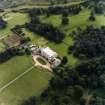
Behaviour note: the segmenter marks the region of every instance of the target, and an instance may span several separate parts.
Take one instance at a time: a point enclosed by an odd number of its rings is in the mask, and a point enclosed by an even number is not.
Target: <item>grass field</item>
[[[21,101],[26,99],[31,96],[36,95],[36,96],[40,95],[41,92],[46,88],[48,84],[48,80],[50,79],[52,74],[51,74],[45,70],[38,68],[34,68],[33,70],[28,73],[18,80],[16,81],[8,87],[1,93],[0,94],[0,105],[18,105],[18,102],[22,102]],[[33,65],[33,62],[31,57],[29,56],[22,56],[20,57],[15,57],[12,59],[3,64],[0,64],[0,88],[1,88],[6,84],[25,71]]]
[[[24,8],[47,8],[52,5],[50,4],[52,3],[47,2],[41,3],[43,2],[39,2],[35,1],[37,2],[31,2],[27,4],[27,3],[23,5],[17,5],[19,6],[12,8],[18,10]],[[84,0],[79,0],[75,1],[72,1],[71,3],[71,1],[67,3],[63,4],[64,3],[57,3],[56,5],[56,3],[52,6],[57,6],[61,7],[74,5],[84,2]]]
[[[43,65],[46,65],[46,61],[41,58],[37,58],[37,61]]]
[[[69,24],[66,26],[62,26],[61,23],[61,15],[51,15],[51,16],[47,18],[46,16],[40,16],[40,19],[42,22],[49,23],[53,24],[55,26],[60,28],[60,29],[65,31],[66,33],[67,34],[78,27],[80,27],[84,28],[88,25],[94,24],[92,25],[96,26],[105,25],[105,16],[103,15],[96,15],[96,21],[92,22],[91,23],[88,19],[90,15],[90,10],[86,9],[82,11],[77,15],[69,16]]]
[[[48,18],[44,17],[46,16],[41,16],[40,18],[42,22],[51,23],[55,26],[59,28],[65,32],[66,37],[64,40],[67,44],[64,43],[58,44],[53,43],[48,41],[42,37],[38,36],[38,35],[31,32],[25,29],[23,31],[27,34],[25,35],[31,38],[31,42],[29,43],[34,43],[40,45],[45,45],[50,47],[58,53],[61,57],[66,56],[68,57],[68,61],[69,60],[67,65],[74,66],[79,63],[81,62],[71,54],[70,56],[68,53],[68,45],[72,45],[73,44],[73,40],[71,36],[69,35],[71,32],[71,31],[76,29],[76,27],[80,27],[85,28],[87,25],[92,24],[96,26],[105,25],[105,16],[103,15],[97,15],[96,17],[96,21],[94,22],[93,23],[88,21],[88,18],[90,14],[90,11],[88,10],[83,10],[79,15],[69,16],[70,21],[68,25],[66,26],[62,26],[61,23],[61,15],[53,15]],[[20,103],[21,101],[26,99],[31,96],[35,95],[38,96],[48,85],[48,80],[53,76],[50,73],[42,69],[38,68],[34,68],[33,70],[18,80],[16,81],[2,92],[1,94],[0,92],[0,105],[20,105]],[[18,57],[15,57],[11,59],[5,63],[4,64],[0,64],[0,88],[19,75],[25,71],[33,65],[33,62],[31,56],[22,56]],[[0,36],[11,34],[11,33],[10,29],[14,27],[14,25],[21,24],[22,24],[29,21],[27,14],[17,13],[11,13],[11,12],[7,14],[3,17],[8,21],[8,25],[6,29],[1,31],[0,32]],[[0,43],[0,49],[1,51],[4,47],[2,43]]]
[[[24,14],[20,13],[6,12],[2,13],[0,14],[0,16],[1,14],[6,22],[7,20],[7,24],[8,23],[6,28],[1,30],[0,31],[0,39],[1,39],[2,39],[10,35],[14,35],[13,34],[11,30],[11,28],[12,28],[16,25],[20,25],[25,23],[25,22],[29,21],[28,15],[23,13]],[[1,41],[1,40],[0,41],[0,52],[4,51],[6,47]]]
[[[69,24],[66,26],[62,26],[61,23],[61,15],[51,15],[51,16],[47,18],[46,16],[41,16],[39,17],[42,22],[47,23],[53,24],[55,26],[62,30],[63,30],[66,35],[66,39],[65,37],[64,42],[68,43],[67,44],[63,43],[56,45],[58,44],[53,43],[48,41],[42,37],[38,36],[38,35],[33,33],[26,30],[23,31],[27,34],[25,35],[29,36],[31,38],[31,42],[34,43],[41,45],[42,45],[46,44],[45,45],[50,47],[56,51],[60,56],[67,56],[69,61],[68,64],[69,65],[74,66],[80,62],[79,60],[74,57],[73,57],[72,53],[70,56],[67,52],[68,52],[68,48],[70,44],[71,45],[73,44],[73,40],[71,36],[70,37],[70,33],[78,27],[80,27],[84,28],[88,25],[94,24],[92,25],[97,26],[105,25],[105,16],[103,15],[97,15],[96,17],[96,21],[92,22],[89,21],[88,18],[90,16],[90,12],[87,8],[87,10],[82,10],[84,11],[80,12],[80,14],[72,16],[69,16]]]
[[[7,83],[13,79],[20,74],[33,65],[33,62],[31,57],[29,56],[18,56],[20,57],[15,57],[12,59],[11,59],[8,61],[2,64],[0,64],[0,88]]]
[[[23,13],[22,15],[22,13],[18,13],[8,12],[10,13],[6,12],[8,13],[4,13],[3,17],[5,21],[6,20],[8,23],[6,29],[0,30],[0,37],[5,36],[11,35],[12,34],[11,29],[12,28],[16,25],[20,25],[23,24],[29,20],[28,16],[26,16],[28,15]]]
[[[1,42],[0,43],[0,52],[3,52],[5,50],[6,46]]]

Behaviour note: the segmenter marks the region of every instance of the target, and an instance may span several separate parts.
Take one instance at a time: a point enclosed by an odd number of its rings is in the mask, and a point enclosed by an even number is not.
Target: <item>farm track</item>
[[[22,73],[14,79],[9,82],[1,88],[0,89],[0,94],[2,92],[8,87],[21,78],[32,70],[35,66],[34,64],[33,66],[28,69],[24,72]]]

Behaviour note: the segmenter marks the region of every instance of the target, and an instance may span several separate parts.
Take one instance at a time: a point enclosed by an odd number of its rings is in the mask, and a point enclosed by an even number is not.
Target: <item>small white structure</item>
[[[44,48],[41,48],[41,55],[45,57],[47,59],[49,60],[47,61],[50,61],[57,57],[59,55],[57,53],[52,50],[48,47]]]
[[[38,54],[40,50],[38,46],[34,45],[30,45],[30,51],[34,54]]]

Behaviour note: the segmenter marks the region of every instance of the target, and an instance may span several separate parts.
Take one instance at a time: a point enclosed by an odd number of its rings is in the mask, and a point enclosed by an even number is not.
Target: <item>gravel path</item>
[[[32,56],[35,63],[35,66],[38,66],[48,70],[51,72],[52,72],[51,66],[49,62],[47,62],[44,58],[38,55],[34,55]],[[39,62],[38,62],[37,58],[40,58],[44,60],[45,61],[46,61],[46,65],[44,65]]]

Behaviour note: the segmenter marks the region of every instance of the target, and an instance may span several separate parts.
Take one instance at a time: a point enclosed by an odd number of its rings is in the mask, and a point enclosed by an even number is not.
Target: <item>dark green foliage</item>
[[[84,90],[81,86],[77,85],[74,87],[74,97],[77,98],[81,98],[83,95]]]
[[[34,14],[31,18],[31,22],[26,24],[26,28],[27,28],[31,31],[38,34],[39,35],[45,37],[47,39],[56,43],[61,43],[63,41],[64,37],[65,37],[63,32],[57,28],[50,24],[42,23],[39,21],[37,17],[34,17]]]
[[[62,60],[61,65],[63,65],[67,64],[68,60],[68,59],[65,55]]]
[[[68,17],[62,17],[62,25],[66,25],[70,22],[69,21]]]
[[[94,12],[92,11],[89,18],[90,21],[95,21],[96,20]]]
[[[8,60],[15,56],[20,56],[24,55],[24,51],[20,50],[22,49],[14,48],[10,48],[4,51],[5,52],[0,53],[0,63],[6,62]]]
[[[24,37],[23,39],[22,37],[21,44],[26,43],[32,40],[28,37]]]
[[[103,14],[105,10],[105,4],[103,3],[96,3],[94,6],[94,10],[96,14]]]
[[[6,27],[7,23],[7,22],[2,19],[2,17],[0,17],[0,29],[2,29]]]
[[[82,9],[80,4],[77,4],[77,5],[63,6],[65,7],[60,6],[62,7],[58,6],[52,6],[52,5],[47,8],[49,9],[44,8],[40,8],[26,9],[22,9],[19,11],[24,12],[28,12],[32,18],[32,16],[33,16],[45,14],[56,14],[54,15],[59,14],[57,15],[62,14],[69,14],[67,15],[72,14],[79,14]]]
[[[22,30],[23,26],[24,25],[18,25],[14,26],[11,30],[12,32],[20,36],[20,37],[24,37],[25,36],[25,32],[24,34]]]
[[[26,47],[25,52],[28,56],[29,55],[31,54],[30,50],[27,48]]]
[[[101,76],[101,75],[105,74],[105,57],[102,57],[102,58],[89,61],[86,63],[81,64],[74,68],[66,67],[59,67],[55,69],[54,70],[54,76],[50,81],[50,87],[42,94],[42,98],[50,100],[50,103],[52,103],[52,105],[62,105],[62,104],[66,105],[66,104],[68,105],[75,100],[76,101],[81,105],[85,105],[86,101],[85,99],[82,99],[82,97],[84,94],[85,90],[90,89],[104,88],[105,87],[104,82],[104,80],[100,78]],[[90,105],[95,105],[94,103],[95,101],[93,97],[89,100]]]
[[[21,105],[37,105],[36,102],[36,97],[32,97],[22,103]]]
[[[95,28],[91,26],[90,26],[85,29],[87,30],[82,30],[77,32],[77,35],[75,35],[74,40],[75,40],[74,44],[71,49],[69,47],[69,50],[72,50],[72,53],[75,54],[73,55],[82,59],[84,59],[84,57],[91,58],[95,57],[98,56],[96,57],[103,55],[105,52],[105,27],[103,26],[100,28]]]

